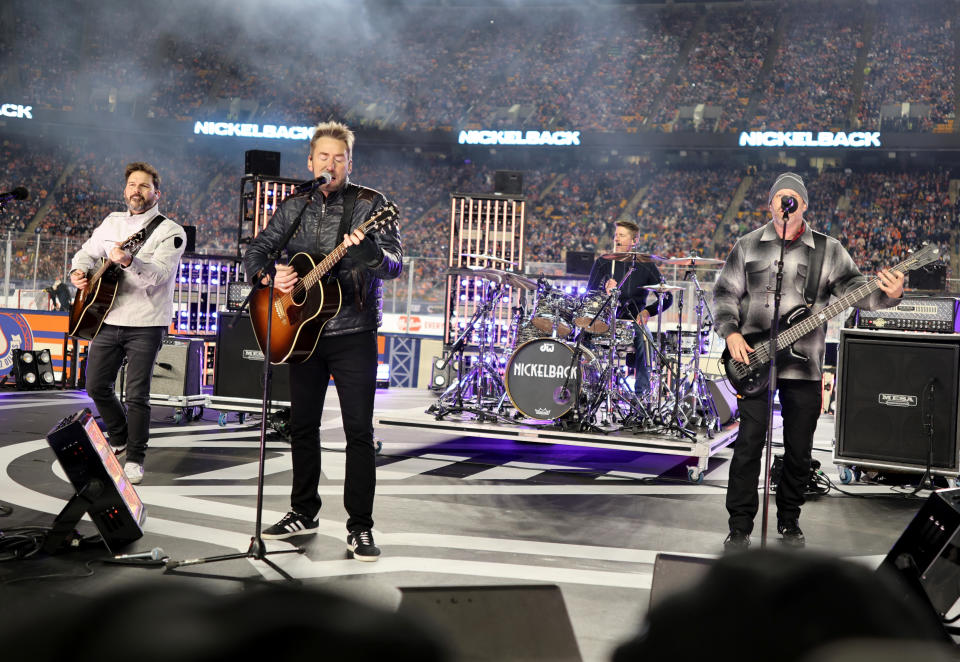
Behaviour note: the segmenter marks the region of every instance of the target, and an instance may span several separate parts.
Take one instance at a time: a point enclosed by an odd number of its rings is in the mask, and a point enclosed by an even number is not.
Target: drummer
[[[658,296],[654,295],[652,303],[647,304],[647,291],[644,287],[659,285],[663,280],[656,263],[641,255],[636,255],[636,261],[626,256],[616,259],[598,258],[593,264],[588,283],[588,291],[603,291],[607,293],[618,285],[632,265],[635,269],[621,288],[617,313],[617,319],[634,319],[641,327],[642,333],[635,334],[633,363],[635,379],[635,392],[642,395],[650,390],[649,374],[646,355],[642,342],[650,336],[646,328],[647,322],[661,310],[667,310],[672,303],[672,295],[669,291],[663,294],[662,309],[659,308]],[[613,253],[629,253],[635,251],[639,227],[630,220],[618,220],[615,225]]]

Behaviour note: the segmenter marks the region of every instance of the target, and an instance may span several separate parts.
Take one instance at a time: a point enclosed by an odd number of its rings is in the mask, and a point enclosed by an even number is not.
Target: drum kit
[[[579,297],[564,292],[542,277],[536,280],[498,268],[450,268],[447,275],[470,276],[483,282],[476,311],[442,361],[441,369],[451,362],[456,373],[449,386],[426,411],[440,420],[449,415],[469,413],[479,422],[517,423],[523,421],[553,425],[559,429],[607,433],[615,431],[670,433],[694,439],[700,428],[710,437],[720,429],[720,420],[701,366],[701,357],[708,352],[713,320],[707,299],[695,273],[696,267],[721,265],[721,260],[696,257],[665,258],[645,253],[618,251],[601,257],[629,263],[623,279],[609,292],[591,292]],[[695,296],[693,329],[683,324],[683,296],[688,288],[661,283],[644,288],[658,300],[658,313],[662,313],[666,294],[675,297],[678,321],[676,329],[667,329],[662,314],[645,327],[632,319],[618,318],[616,308],[622,285],[641,262],[686,267],[684,280],[690,282]],[[509,288],[521,291],[520,303],[514,309],[508,341],[493,343],[494,312]],[[650,390],[638,389],[629,379],[628,355],[642,351],[649,376]],[[526,307],[527,293],[532,294],[532,306]],[[470,256],[490,260],[489,256]]]

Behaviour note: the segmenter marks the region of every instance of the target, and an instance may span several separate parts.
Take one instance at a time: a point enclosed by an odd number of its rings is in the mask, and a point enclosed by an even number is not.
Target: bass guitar
[[[113,306],[121,277],[123,267],[106,259],[101,259],[96,268],[87,273],[87,284],[85,288],[77,291],[69,315],[68,335],[85,340],[92,340],[98,333],[108,312]],[[120,248],[131,253],[137,252],[147,239],[147,227],[143,227],[120,244]]]
[[[299,279],[293,289],[285,294],[275,293],[272,308],[269,302],[271,293],[267,287],[255,290],[250,300],[250,318],[259,347],[263,351],[266,345],[267,325],[271,323],[270,344],[271,364],[304,362],[312,355],[324,326],[340,312],[342,297],[339,282],[328,273],[337,264],[347,251],[347,243],[341,243],[328,255],[317,261],[307,253],[296,253],[288,264],[295,269]],[[368,234],[395,223],[398,213],[396,206],[389,202],[357,228]]]
[[[873,279],[841,297],[833,303],[815,313],[802,304],[783,315],[780,321],[781,330],[776,339],[777,365],[791,362],[805,362],[809,359],[791,348],[794,343],[869,295],[879,289],[879,280]],[[764,392],[769,385],[769,366],[772,355],[770,349],[769,332],[760,332],[744,335],[746,341],[756,351],[749,355],[749,365],[732,358],[726,347],[720,360],[730,383],[741,396],[754,396]],[[928,244],[902,262],[890,269],[904,274],[938,259],[940,251],[936,245]]]

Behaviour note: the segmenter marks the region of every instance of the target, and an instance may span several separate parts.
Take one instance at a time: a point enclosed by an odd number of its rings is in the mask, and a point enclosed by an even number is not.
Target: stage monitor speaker
[[[555,585],[505,585],[499,586],[447,587],[417,587],[401,588],[402,595],[399,612],[433,627],[440,635],[445,636],[456,660],[540,660],[553,662],[580,661],[581,657],[560,588]]]
[[[258,345],[248,314],[243,314],[234,327],[230,328],[238,313],[220,312],[217,333],[217,346],[213,392],[215,396],[244,398],[258,401],[262,399],[263,355]],[[272,378],[272,400],[276,402],[290,402],[289,364],[273,365]]]
[[[518,171],[513,171],[497,170],[494,175],[494,192],[497,193],[512,195],[523,195],[523,173]]]
[[[942,618],[960,597],[960,558],[957,554],[957,549],[960,544],[960,488],[934,491],[917,513],[881,563],[881,568],[898,574],[924,598]]]
[[[936,473],[955,475],[960,471],[958,460],[958,376],[960,365],[960,337],[951,335],[907,332],[842,329],[837,393],[838,403],[835,458],[850,464],[921,472],[926,469],[931,442],[927,424],[932,418],[932,467]]]
[[[736,391],[727,378],[721,378],[717,379],[707,379],[707,385],[708,389],[713,399],[719,418],[720,424],[723,426],[738,416],[739,409]]]
[[[75,538],[74,528],[85,513],[89,515],[111,553],[142,537],[146,511],[143,504],[89,410],[85,408],[63,419],[47,434],[47,440],[76,493],[57,517],[44,545],[45,552],[53,553],[68,547]]]
[[[185,253],[196,253],[196,226],[190,225],[183,225],[182,227],[186,236],[186,240]]]
[[[652,609],[663,601],[666,597],[691,588],[701,580],[716,559],[674,554],[658,553],[655,557],[649,603],[649,609]]]
[[[566,270],[567,274],[580,275],[589,275],[595,260],[595,253],[588,251],[567,251],[565,256]]]
[[[273,177],[280,177],[281,152],[261,150],[247,150],[245,153],[245,169],[244,171],[246,175],[257,175]]]

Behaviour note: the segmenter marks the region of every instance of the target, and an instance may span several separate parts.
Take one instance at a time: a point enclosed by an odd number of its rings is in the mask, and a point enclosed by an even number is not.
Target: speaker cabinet
[[[956,553],[960,540],[960,488],[934,491],[918,512],[882,562],[881,567],[899,574],[930,603],[938,615],[944,615],[960,597],[960,559]]]
[[[401,588],[400,613],[433,626],[434,630],[446,637],[448,644],[454,651],[453,660],[539,660],[554,662],[579,662],[581,658],[560,588],[555,585],[505,585],[500,586],[448,587],[421,587]]]
[[[655,556],[649,604],[650,610],[661,603],[666,598],[679,592],[693,588],[704,576],[714,563],[716,559],[673,554],[659,553]]]
[[[198,395],[201,390],[202,355],[204,346],[202,340],[186,338],[170,335],[164,339],[157,357],[154,367],[150,390],[151,394],[159,394],[176,396]]]
[[[278,177],[280,176],[281,152],[261,150],[247,150],[245,153],[245,174]]]
[[[248,314],[243,314],[241,319],[237,320],[237,313],[220,311],[217,335],[217,346],[213,395],[223,397],[245,398],[258,401],[262,399],[263,354],[259,348]],[[278,402],[290,402],[289,368],[287,364],[272,365],[272,400]]]
[[[567,251],[565,255],[565,269],[568,274],[577,275],[589,275],[592,269],[595,258],[595,253],[588,251]]]
[[[513,171],[497,170],[494,175],[494,189],[495,193],[511,195],[522,195],[523,191],[523,173],[518,171]]]
[[[707,386],[715,405],[719,419],[720,424],[724,425],[728,423],[739,415],[739,407],[737,397],[737,393],[727,378],[707,379]]]
[[[926,469],[931,443],[929,428],[932,422],[932,469],[937,473],[949,475],[960,473],[957,438],[958,426],[958,368],[960,364],[960,335],[842,329],[838,375],[835,462],[920,472]]]

